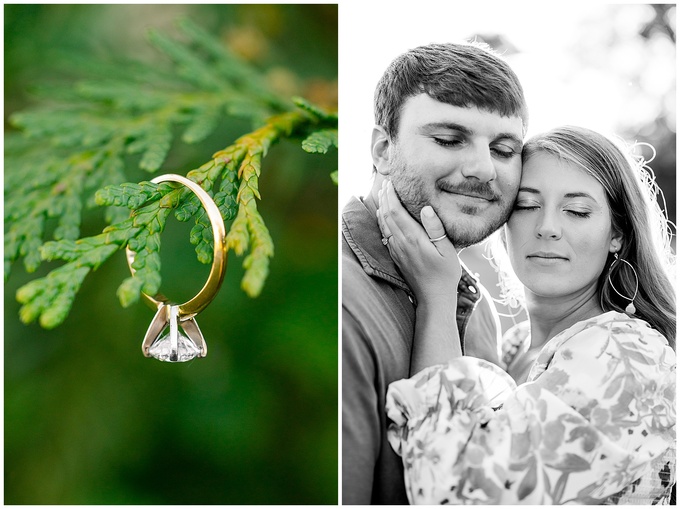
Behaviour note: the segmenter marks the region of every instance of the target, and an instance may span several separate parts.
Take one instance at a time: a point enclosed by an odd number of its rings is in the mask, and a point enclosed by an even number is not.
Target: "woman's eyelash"
[[[535,210],[540,207],[537,205],[515,205],[514,208],[515,211],[524,211]],[[581,218],[586,218],[590,217],[591,213],[589,212],[585,212],[570,210],[566,210],[567,213],[576,217]]]
[[[578,211],[568,210],[568,213],[580,218],[586,218],[590,216],[590,212],[582,212]]]

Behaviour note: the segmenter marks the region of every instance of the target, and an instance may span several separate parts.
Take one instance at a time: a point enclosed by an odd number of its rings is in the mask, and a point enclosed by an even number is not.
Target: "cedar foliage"
[[[139,301],[140,291],[152,295],[160,291],[160,237],[170,213],[180,221],[195,220],[190,237],[200,263],[212,263],[212,235],[210,224],[197,198],[188,189],[167,183],[126,183],[125,162],[129,154],[139,154],[138,167],[152,174],[160,170],[178,132],[182,143],[198,143],[214,132],[222,118],[249,118],[256,127],[186,175],[212,195],[228,227],[227,248],[244,257],[241,287],[251,298],[259,295],[265,282],[275,247],[257,207],[259,178],[263,162],[271,145],[285,139],[297,139],[304,151],[323,154],[337,146],[337,113],[328,112],[300,98],[288,100],[269,90],[260,72],[228,51],[219,41],[186,18],[178,22],[187,42],[175,40],[153,31],[148,40],[173,63],[170,67],[138,67],[124,79],[81,81],[70,87],[52,88],[47,94],[49,100],[11,117],[11,124],[21,132],[5,135],[5,216],[4,272],[6,281],[15,263],[21,259],[27,272],[34,272],[43,261],[60,260],[66,262],[43,277],[30,282],[17,290],[21,320],[27,324],[37,319],[44,328],[54,328],[64,321],[86,276],[128,245],[136,254],[134,275],[124,280],[116,292],[123,307]],[[84,212],[94,206],[105,206],[108,225],[99,235],[79,238]],[[57,220],[53,231],[46,226],[49,219]],[[337,170],[330,175],[337,185]]]

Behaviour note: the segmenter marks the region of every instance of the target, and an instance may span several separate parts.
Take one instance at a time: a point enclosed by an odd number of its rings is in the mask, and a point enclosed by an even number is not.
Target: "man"
[[[489,49],[478,44],[440,44],[416,48],[395,59],[382,77],[375,92],[376,125],[371,139],[375,178],[370,195],[361,200],[354,197],[343,210],[343,374],[342,503],[347,504],[407,504],[401,459],[390,448],[386,436],[385,396],[389,383],[409,376],[416,306],[414,296],[391,259],[376,219],[378,192],[387,177],[407,210],[417,221],[424,206],[430,204],[444,224],[447,235],[458,249],[480,242],[507,221],[520,181],[522,140],[526,130],[526,106],[521,85],[510,67]],[[463,353],[499,363],[499,330],[497,316],[483,289],[464,268],[458,287],[459,295],[456,317]]]

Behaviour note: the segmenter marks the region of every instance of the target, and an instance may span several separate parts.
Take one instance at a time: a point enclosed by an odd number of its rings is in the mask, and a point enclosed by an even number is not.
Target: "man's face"
[[[448,236],[457,247],[464,247],[480,242],[505,223],[510,213],[517,194],[521,173],[522,124],[521,117],[507,117],[475,108],[462,108],[440,102],[423,93],[407,99],[402,108],[396,139],[390,143],[387,168],[396,192],[411,215],[419,221],[421,208],[430,204],[443,222]]]

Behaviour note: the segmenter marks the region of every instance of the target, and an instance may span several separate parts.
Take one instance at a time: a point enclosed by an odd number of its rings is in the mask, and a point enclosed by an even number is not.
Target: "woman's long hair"
[[[612,219],[612,230],[621,236],[622,246],[617,255],[631,264],[636,270],[638,282],[630,266],[620,261],[614,262],[614,256],[611,252],[598,281],[597,290],[603,310],[623,312],[637,291],[634,302],[635,316],[646,321],[666,338],[675,350],[676,317],[674,281],[675,258],[671,248],[671,224],[657,201],[657,195],[664,197],[654,180],[653,174],[641,157],[637,160],[615,142],[600,134],[585,128],[564,126],[533,137],[524,144],[522,156],[523,163],[537,153],[548,153],[581,168],[600,183],[605,190]],[[498,247],[493,247],[492,251],[499,273],[501,296],[507,302],[522,303],[524,298],[517,293],[518,286],[503,260],[498,259]],[[629,299],[622,298],[617,291]]]

